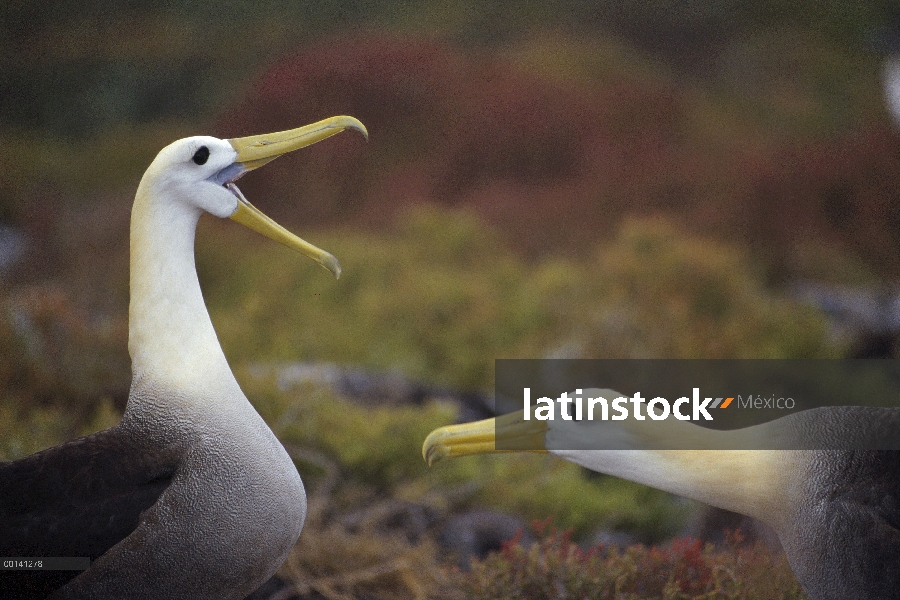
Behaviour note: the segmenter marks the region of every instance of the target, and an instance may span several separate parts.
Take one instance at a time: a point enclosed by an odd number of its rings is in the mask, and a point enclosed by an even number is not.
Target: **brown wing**
[[[178,453],[173,451],[152,452],[134,443],[127,431],[115,427],[48,449],[12,462],[0,463],[0,557],[88,557],[93,561],[137,528],[141,512],[154,504],[170,483],[178,464]],[[42,598],[78,575],[80,571],[0,571],[0,598]]]

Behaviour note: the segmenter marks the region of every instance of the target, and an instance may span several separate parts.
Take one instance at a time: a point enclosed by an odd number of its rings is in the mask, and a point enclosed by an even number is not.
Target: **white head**
[[[248,170],[238,159],[238,153],[229,141],[207,136],[196,136],[176,141],[162,149],[145,173],[141,185],[150,187],[151,196],[167,202],[175,202],[200,209],[221,218],[232,216],[237,209],[239,198],[236,193],[225,186],[237,179]]]
[[[234,182],[245,173],[261,166],[288,152],[313,144],[348,128],[355,129],[367,137],[366,128],[353,117],[338,116],[296,129],[268,134],[224,140],[208,136],[196,136],[177,141],[162,149],[145,173],[138,190],[138,196],[154,204],[150,210],[207,212],[221,218],[229,217],[270,238],[308,255],[339,278],[340,266],[332,255],[298,238],[270,219],[248,202]]]

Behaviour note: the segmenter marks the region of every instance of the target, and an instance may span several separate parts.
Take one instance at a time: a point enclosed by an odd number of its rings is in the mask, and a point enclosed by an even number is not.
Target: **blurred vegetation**
[[[333,252],[344,265],[344,276],[336,283],[292,253],[265,241],[247,251],[230,239],[234,230],[200,237],[197,260],[209,308],[225,352],[237,365],[249,361],[275,362],[316,360],[365,365],[380,370],[397,369],[416,380],[442,384],[458,390],[480,391],[492,388],[494,359],[535,357],[674,358],[808,358],[836,356],[825,337],[825,322],[819,312],[789,300],[768,289],[745,253],[718,242],[693,238],[664,220],[651,219],[628,222],[611,242],[598,245],[593,258],[583,260],[551,258],[532,263],[519,258],[485,223],[470,212],[420,207],[401,218],[389,236],[343,230],[317,235],[315,243]]]
[[[227,90],[274,56],[293,46],[339,31],[373,27],[440,35],[468,47],[494,46],[516,40],[536,30],[560,30],[591,38],[600,31],[626,38],[631,43],[703,74],[705,66],[695,59],[736,41],[770,36],[779,29],[783,40],[799,29],[827,39],[845,52],[859,52],[891,14],[891,2],[758,0],[754,2],[696,0],[682,3],[563,0],[552,5],[531,0],[508,7],[487,2],[416,0],[400,3],[341,0],[324,3],[302,3],[274,0],[261,2],[168,0],[163,3],[131,0],[126,2],[54,0],[37,4],[23,0],[11,0],[0,5],[0,121],[46,128],[56,134],[81,137],[120,122],[146,123],[155,120],[196,118],[197,113],[213,114],[230,99]]]
[[[773,558],[767,549],[758,546],[738,547],[739,535],[725,549],[716,550],[696,540],[684,539],[674,540],[669,546],[652,548],[633,546],[622,552],[598,546],[585,551],[571,542],[567,533],[548,526],[546,522],[535,525],[543,537],[529,548],[509,543],[501,552],[473,564],[472,575],[460,578],[467,597],[480,600],[515,598],[534,600],[542,598],[591,598],[599,600],[636,600],[647,598],[666,600],[706,599],[713,600],[805,600],[806,596],[794,578],[783,556]]]
[[[377,599],[416,598],[496,600],[507,599],[539,600],[544,598],[631,600],[656,599],[687,600],[807,600],[783,555],[774,555],[763,544],[744,544],[740,532],[732,532],[721,547],[686,538],[676,539],[664,546],[633,545],[622,550],[602,545],[583,547],[571,542],[571,531],[559,531],[549,518],[533,525],[540,538],[531,544],[521,542],[521,534],[505,543],[500,551],[472,561],[467,570],[443,565],[430,541],[411,541],[400,536],[388,536],[366,525],[353,531],[344,528],[309,526],[279,572],[303,598],[313,590],[327,598],[373,598]]]
[[[809,35],[785,35],[784,41],[749,39],[735,57],[717,56],[747,89],[704,84],[677,76],[654,59],[612,38],[586,41],[548,32],[492,51],[467,51],[432,38],[368,32],[338,36],[281,57],[256,77],[244,99],[225,112],[212,129],[222,134],[277,130],[339,112],[358,116],[372,131],[369,145],[349,135],[334,139],[301,162],[288,159],[273,164],[268,178],[249,176],[241,186],[279,220],[299,224],[352,224],[379,232],[408,205],[425,202],[472,207],[496,227],[517,252],[533,257],[584,254],[612,235],[624,217],[663,213],[692,232],[745,244],[775,283],[797,277],[794,255],[802,246],[851,256],[883,278],[900,272],[900,259],[889,250],[899,244],[894,190],[900,189],[900,138],[884,113],[876,59],[850,55]],[[779,64],[771,47],[792,48],[798,55]],[[297,197],[302,207],[296,210],[264,199]]]

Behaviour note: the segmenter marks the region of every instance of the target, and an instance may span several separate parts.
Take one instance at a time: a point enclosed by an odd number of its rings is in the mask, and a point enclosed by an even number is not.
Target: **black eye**
[[[208,147],[202,145],[195,153],[192,158],[193,162],[194,162],[198,165],[202,165],[206,163],[210,154]]]

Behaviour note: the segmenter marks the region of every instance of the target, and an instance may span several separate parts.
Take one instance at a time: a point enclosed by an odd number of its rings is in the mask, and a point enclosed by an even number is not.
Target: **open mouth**
[[[341,268],[339,263],[333,255],[309,243],[293,234],[267,216],[249,202],[234,182],[242,175],[249,170],[239,163],[235,163],[239,168],[233,171],[230,167],[220,172],[219,177],[225,182],[220,184],[238,199],[234,213],[229,217],[251,229],[302,253],[313,259],[337,278],[340,278]]]
[[[245,173],[264,165],[282,155],[325,139],[348,128],[356,130],[367,138],[368,134],[363,124],[353,117],[338,116],[296,129],[254,136],[227,139],[235,153],[232,164],[225,167],[208,180],[224,187],[239,201],[230,218],[266,236],[306,255],[311,258],[339,279],[341,272],[340,264],[334,256],[296,236],[262,213],[247,200],[234,182]]]
[[[245,167],[241,162],[235,162],[221,170],[208,179],[209,181],[222,186],[227,189],[240,200],[247,202],[240,191],[234,183],[250,170]]]
[[[249,204],[249,202],[244,196],[234,182],[243,175],[241,173],[234,178],[224,184],[224,187],[230,191],[238,200],[246,204]]]

